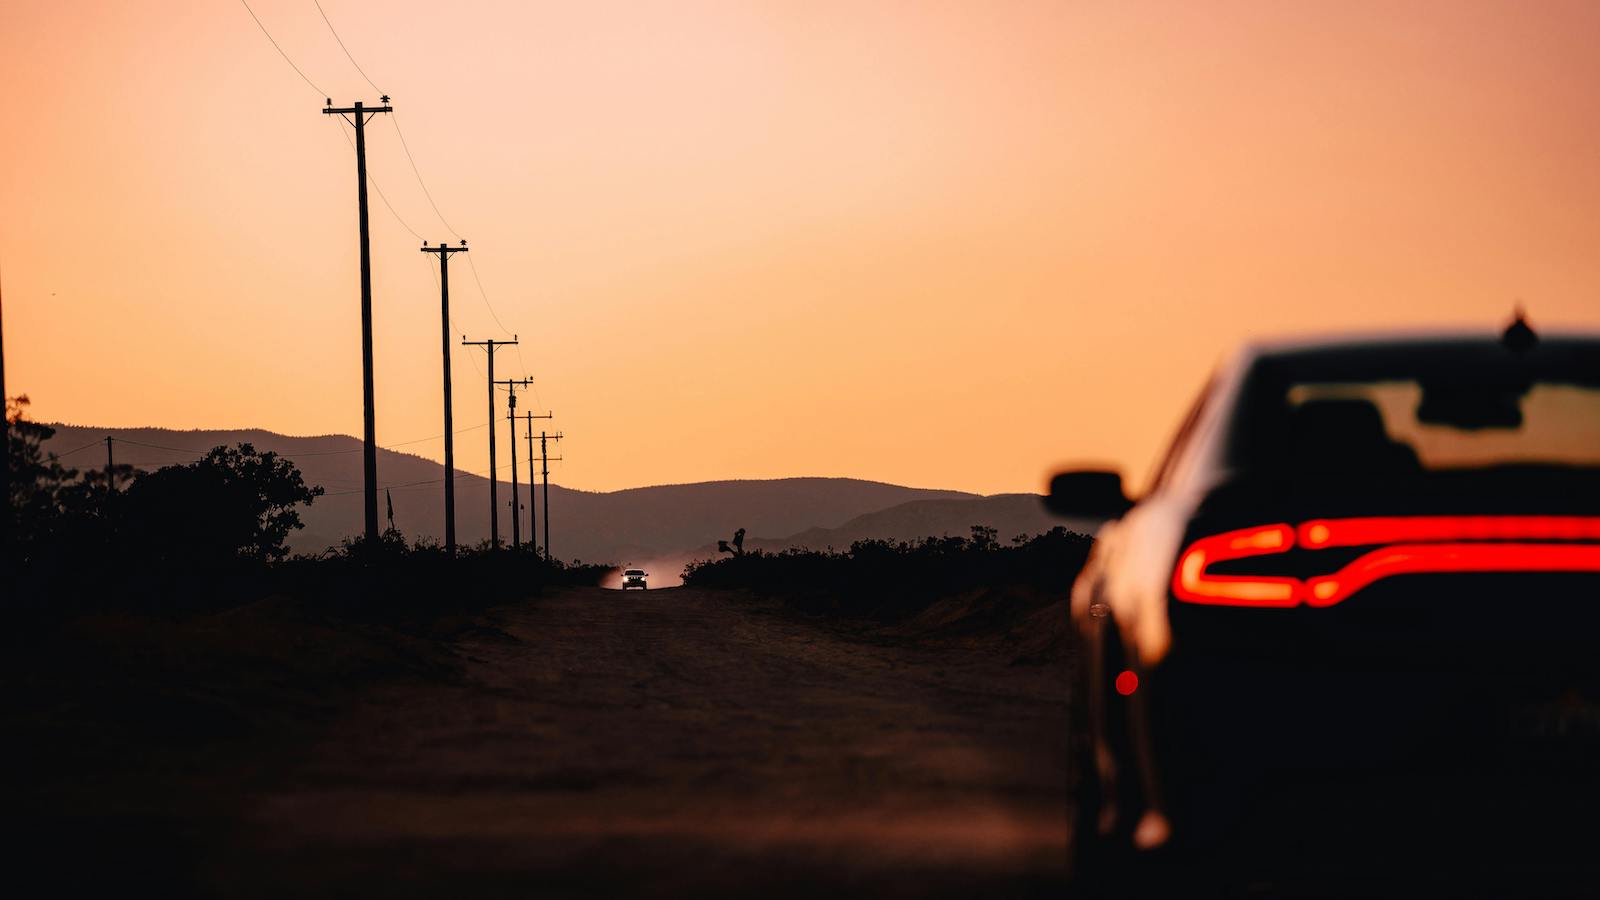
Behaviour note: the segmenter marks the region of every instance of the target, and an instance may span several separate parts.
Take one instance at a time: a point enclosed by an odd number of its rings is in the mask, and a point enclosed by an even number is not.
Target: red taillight
[[[1406,542],[1485,541],[1600,541],[1600,518],[1576,516],[1418,516],[1414,517],[1378,517],[1310,520],[1300,525],[1297,533],[1299,546],[1309,549],[1379,545]]]
[[[1298,590],[1301,581],[1292,577],[1211,575],[1205,570],[1214,563],[1261,555],[1287,552],[1294,546],[1295,532],[1288,524],[1275,524],[1227,532],[1195,541],[1181,556],[1173,578],[1173,590],[1180,598],[1190,602],[1240,606],[1293,607],[1299,602]]]
[[[1311,578],[1306,581],[1306,604],[1314,606],[1332,606],[1380,579],[1403,574],[1493,572],[1600,572],[1600,545],[1501,543],[1442,543],[1438,544],[1402,544],[1383,548],[1363,555],[1332,575]]]
[[[1238,606],[1291,607],[1301,602],[1318,607],[1333,606],[1380,579],[1403,574],[1485,572],[1600,572],[1600,544],[1583,542],[1600,541],[1600,517],[1558,516],[1416,516],[1309,520],[1293,530],[1283,523],[1233,531],[1197,540],[1181,554],[1172,582],[1176,597],[1191,603]],[[1312,550],[1340,547],[1377,546],[1334,573],[1301,581],[1294,577],[1210,575],[1206,569],[1215,562],[1290,550],[1296,546]]]

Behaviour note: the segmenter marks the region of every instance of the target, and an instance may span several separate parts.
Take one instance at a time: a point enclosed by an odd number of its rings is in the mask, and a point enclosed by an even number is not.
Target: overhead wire
[[[391,490],[443,483],[446,479],[442,476],[438,478],[386,485],[379,485],[380,489]],[[458,479],[473,477],[486,478],[488,476],[475,472],[458,469],[454,477]],[[327,497],[349,495],[363,493],[363,489],[354,489],[341,491],[329,492],[323,495]],[[510,467],[512,463],[508,462],[497,465],[494,469],[497,473]]]
[[[210,453],[210,449],[202,450],[191,448],[179,448],[148,443],[125,438],[112,437],[114,441],[147,448],[192,454],[203,457]]]
[[[443,215],[429,190],[406,140],[397,116],[391,111],[389,116],[420,189],[443,226],[453,237],[460,239],[461,235]],[[278,43],[245,0],[241,0],[251,18],[280,55],[309,87],[324,97],[329,96],[308,77]],[[320,16],[351,64],[366,82],[380,94],[384,93],[366,73],[342,39],[318,0],[313,0]],[[399,214],[370,171],[367,176],[368,182],[397,222],[408,232],[426,244],[426,239]],[[513,334],[499,318],[488,296],[473,258],[469,255],[468,262],[481,298],[495,323],[504,334]],[[529,370],[519,344],[513,344],[524,377],[528,377]],[[480,376],[486,377],[475,356],[467,354]],[[354,149],[349,136],[340,128],[340,133]],[[430,271],[438,284],[438,274],[433,271],[430,263]],[[449,323],[453,330],[460,331],[453,320]],[[540,400],[536,390],[535,399]]]
[[[481,278],[472,257],[468,255],[468,261],[481,297],[485,305],[496,324],[505,334],[514,334],[499,319],[492,305],[482,284]]]
[[[211,450],[202,450],[194,448],[181,448],[155,444],[113,436],[112,441],[153,449],[192,454],[199,458],[209,454]],[[286,458],[294,459],[347,454],[362,451],[362,446],[347,449],[300,452],[277,450],[268,451]],[[405,446],[441,439],[444,434],[436,434],[425,437],[387,444],[379,445],[377,449],[391,450],[396,447]],[[62,454],[57,454],[58,458],[81,451],[102,443],[104,439],[100,439]],[[460,434],[488,427],[488,422],[454,430],[452,434]]]
[[[461,236],[445,218],[432,197],[422,177],[405,139],[396,116],[391,112],[389,118],[400,140],[403,149],[417,179],[419,186],[442,224],[453,236],[460,240]]]
[[[439,220],[453,237],[460,239],[461,235],[445,218],[429,190],[405,138],[396,113],[390,111],[389,116],[419,186]],[[372,88],[382,94],[383,90],[370,78],[350,51],[318,0],[312,0],[326,26],[353,67]],[[503,333],[512,334],[499,318],[484,288],[474,260],[470,255],[468,261],[479,293],[492,318]],[[369,173],[369,179],[385,205],[405,229],[420,240],[426,240],[400,216]],[[513,345],[524,377],[528,376],[529,369],[519,345]]]
[[[103,439],[98,439],[87,444],[65,452],[53,454],[58,459],[77,453],[103,443]]]
[[[391,203],[370,171],[367,171],[367,179],[370,185],[377,194],[396,221],[407,231],[419,240],[426,242],[422,235],[413,228],[409,224],[404,218],[400,216]],[[338,131],[354,152],[354,144],[348,133],[344,132],[342,127],[338,127]]]
[[[504,326],[498,317],[488,297],[475,263],[469,254],[468,259],[480,296],[494,321],[501,329],[503,333],[516,335]],[[522,354],[519,342],[512,345],[516,353],[523,377],[528,377],[529,369]]]
[[[366,74],[356,61],[332,25],[327,15],[317,0],[313,0],[315,6],[338,44],[357,71],[380,95],[384,93]]]
[[[445,218],[431,195],[409,148],[395,114],[391,111],[389,118],[394,127],[421,190],[446,230],[458,240],[461,236]],[[385,94],[365,72],[353,56],[317,0],[313,0],[314,4],[330,32],[354,68],[369,85],[380,94]]]
[[[431,254],[425,262],[436,285],[437,289],[440,285],[440,274],[435,268],[435,263]],[[475,354],[467,353],[467,357],[480,377],[487,378],[486,373],[477,361]],[[450,320],[450,326],[453,332],[461,335],[463,341],[467,338],[466,333],[456,325],[452,316]],[[452,344],[452,353],[458,352],[459,344]]]
[[[330,96],[316,85],[293,61],[272,36],[251,8],[246,0],[241,0],[242,4],[263,33],[281,56],[301,78],[320,95],[326,98]]]

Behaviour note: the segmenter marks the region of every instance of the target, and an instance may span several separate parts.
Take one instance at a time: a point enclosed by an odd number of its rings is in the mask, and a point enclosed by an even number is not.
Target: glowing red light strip
[[[1570,541],[1600,540],[1600,517],[1564,516],[1420,516],[1416,517],[1379,517],[1311,520],[1301,524],[1297,531],[1298,545],[1309,549],[1388,544],[1406,542],[1554,540]]]
[[[1282,523],[1228,532],[1196,540],[1181,555],[1173,577],[1173,593],[1184,601],[1202,604],[1285,608],[1303,603],[1321,607],[1335,605],[1380,579],[1403,574],[1474,572],[1600,572],[1600,543],[1534,543],[1538,541],[1600,541],[1600,517],[1558,516],[1415,516],[1309,520],[1295,529]],[[1310,549],[1391,544],[1363,555],[1333,574],[1302,581],[1288,576],[1225,576],[1206,573],[1212,563],[1287,551],[1297,545]]]
[[[1294,577],[1208,575],[1205,570],[1213,563],[1261,555],[1286,552],[1294,546],[1295,532],[1288,524],[1275,524],[1228,532],[1196,540],[1184,553],[1174,574],[1173,589],[1178,596],[1190,602],[1223,605],[1274,607],[1292,607],[1298,604],[1301,582]]]
[[[1504,543],[1444,543],[1440,544],[1399,544],[1370,552],[1351,562],[1333,575],[1316,577],[1306,580],[1304,599],[1308,605],[1323,607],[1339,603],[1378,580],[1396,575],[1425,573],[1512,572],[1600,572],[1600,545]]]

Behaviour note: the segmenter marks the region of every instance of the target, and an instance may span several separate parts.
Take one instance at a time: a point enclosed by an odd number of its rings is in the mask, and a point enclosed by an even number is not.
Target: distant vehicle
[[[1294,877],[1288,860],[1321,861],[1323,875],[1433,873],[1470,883],[1479,871],[1567,872],[1579,889],[1598,872],[1589,844],[1600,785],[1600,335],[1538,336],[1519,319],[1502,335],[1445,335],[1316,341],[1249,348],[1215,375],[1181,425],[1144,498],[1129,500],[1115,471],[1075,471],[1055,476],[1047,504],[1057,514],[1108,520],[1070,594],[1071,632],[1076,645],[1071,772],[1074,794],[1074,858],[1079,878],[1120,895],[1137,872],[1249,872],[1233,882],[1269,886]]]
[[[623,590],[635,587],[642,590],[647,590],[647,584],[646,580],[648,573],[640,569],[627,569],[624,573]]]

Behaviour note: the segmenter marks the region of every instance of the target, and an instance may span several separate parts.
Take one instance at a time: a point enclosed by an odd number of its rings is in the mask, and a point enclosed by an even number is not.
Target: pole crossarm
[[[384,105],[380,106],[365,106],[359,103],[352,107],[344,108],[336,108],[329,105],[321,111],[325,114],[335,114],[345,116],[359,113],[366,114],[389,113],[393,112],[393,108],[388,105],[388,96],[381,98]]]
[[[437,247],[425,245],[419,248],[420,252],[438,254],[444,256],[460,252],[466,252],[470,249],[466,245],[464,238],[461,242],[462,246],[452,247],[440,242]]]

